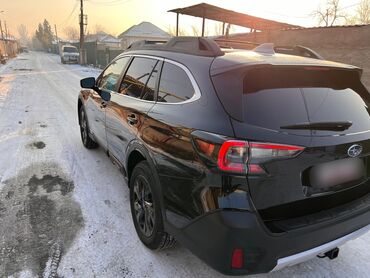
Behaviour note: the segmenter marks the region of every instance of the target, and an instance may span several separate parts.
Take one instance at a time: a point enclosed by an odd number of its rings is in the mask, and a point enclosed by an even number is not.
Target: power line
[[[62,25],[63,25],[69,21],[76,10],[78,6],[78,2],[76,1],[74,6],[71,12],[68,16],[61,24]]]
[[[94,5],[109,6],[109,7],[114,6],[116,6],[128,3],[129,2],[133,0],[125,0],[127,1],[121,0],[114,0],[106,2],[107,1],[103,2],[95,0],[85,0],[88,2]]]

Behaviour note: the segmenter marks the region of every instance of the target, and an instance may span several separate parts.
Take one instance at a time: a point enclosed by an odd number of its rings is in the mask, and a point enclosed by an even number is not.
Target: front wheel
[[[88,149],[93,149],[98,147],[98,145],[90,136],[90,134],[87,119],[85,111],[83,107],[82,105],[79,111],[80,115],[80,132],[82,141],[84,146]]]
[[[149,165],[146,161],[141,161],[134,169],[130,181],[130,203],[132,216],[135,228],[138,235],[143,244],[149,248],[155,250],[165,249],[173,246],[176,242],[174,238],[164,231],[163,221],[158,193],[156,189],[160,188],[159,187],[152,175]]]

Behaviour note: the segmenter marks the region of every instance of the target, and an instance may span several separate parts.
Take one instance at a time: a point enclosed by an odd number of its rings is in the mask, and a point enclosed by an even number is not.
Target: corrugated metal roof
[[[150,37],[167,38],[171,37],[168,33],[153,24],[149,22],[141,22],[140,24],[134,25],[119,35],[118,38],[122,39],[123,38],[128,36],[137,37],[144,37],[142,38]]]
[[[235,25],[241,26],[258,30],[275,30],[287,28],[299,28],[300,26],[285,23],[266,19],[245,14],[204,3],[199,4],[183,8],[174,9],[168,11],[171,12],[209,19],[221,22],[229,23]]]

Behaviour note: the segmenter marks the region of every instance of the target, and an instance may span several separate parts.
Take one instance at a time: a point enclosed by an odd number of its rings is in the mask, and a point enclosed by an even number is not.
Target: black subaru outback
[[[308,49],[302,48],[306,57],[277,53],[279,49],[270,44],[261,45],[252,51],[223,49],[210,38],[173,38],[165,44],[136,43],[107,66],[97,79],[89,78],[81,80],[82,90],[78,99],[78,111],[82,140],[86,148],[94,148],[100,145],[122,172],[129,185],[132,217],[138,236],[145,245],[152,249],[161,249],[172,245],[176,239],[208,264],[222,273],[235,275],[267,272],[304,261],[321,254],[332,259],[338,255],[340,245],[367,232],[370,228],[370,140],[369,93],[361,82],[361,70],[357,67],[326,61]]]

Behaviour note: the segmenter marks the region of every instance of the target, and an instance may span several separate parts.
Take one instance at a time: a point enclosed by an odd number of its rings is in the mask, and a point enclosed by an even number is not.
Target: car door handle
[[[106,108],[107,104],[107,102],[105,101],[101,101],[100,109],[101,107],[101,109]]]
[[[137,115],[132,113],[133,114],[130,114],[127,116],[127,120],[128,124],[133,125],[137,124],[138,122],[138,120]]]

